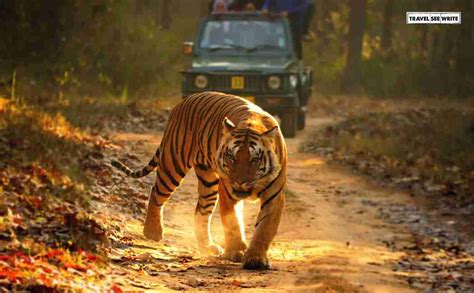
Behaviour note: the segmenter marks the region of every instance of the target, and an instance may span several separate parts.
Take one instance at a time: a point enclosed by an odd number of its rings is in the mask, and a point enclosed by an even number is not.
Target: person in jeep
[[[236,12],[249,11],[252,6],[254,10],[261,10],[262,6],[263,6],[264,0],[234,0],[229,6],[229,10]]]
[[[226,5],[225,10],[229,12],[240,12],[257,11],[261,10],[265,0],[211,0],[209,3],[209,12],[211,13],[215,13],[216,11],[216,4],[219,3],[225,2]]]
[[[290,24],[295,47],[296,53],[299,59],[303,58],[302,42],[302,38],[304,22],[305,13],[309,6],[308,0],[266,0],[263,5],[262,10],[264,14],[271,12],[272,13],[277,13],[284,17],[288,17]]]

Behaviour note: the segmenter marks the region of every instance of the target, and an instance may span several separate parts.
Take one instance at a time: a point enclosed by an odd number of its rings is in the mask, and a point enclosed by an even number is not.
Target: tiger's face
[[[218,175],[229,183],[232,188],[232,193],[240,198],[245,198],[251,196],[255,190],[263,186],[267,179],[272,179],[280,171],[281,167],[276,153],[274,139],[279,130],[277,126],[263,132],[257,132],[250,127],[246,128],[237,128],[227,117],[224,121],[223,134],[216,158]]]

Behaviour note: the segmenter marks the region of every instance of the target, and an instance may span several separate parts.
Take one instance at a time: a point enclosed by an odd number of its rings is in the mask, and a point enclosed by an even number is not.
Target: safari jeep
[[[204,18],[200,25],[195,42],[185,42],[183,48],[183,52],[192,57],[190,68],[182,72],[182,93],[184,97],[194,93],[205,91],[217,91],[241,96],[255,103],[268,112],[279,117],[283,134],[287,137],[295,137],[296,131],[305,128],[306,104],[311,93],[312,71],[304,66],[302,60],[298,60],[292,46],[292,39],[289,24],[286,18],[266,16],[254,13],[229,13],[208,16]]]

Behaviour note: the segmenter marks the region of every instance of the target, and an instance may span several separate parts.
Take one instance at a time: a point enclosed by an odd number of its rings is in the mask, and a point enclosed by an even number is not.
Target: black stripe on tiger
[[[217,195],[217,193],[219,192],[215,191],[213,192],[212,192],[206,195],[200,195],[200,197],[207,200],[208,199],[216,195]]]
[[[199,203],[196,206],[195,212],[200,214],[204,216],[208,216],[208,215],[212,214],[215,204],[215,202],[205,208],[201,207]],[[209,210],[206,209],[212,206],[213,208]]]
[[[204,206],[202,206],[199,202],[198,205],[201,210],[205,210],[211,207],[214,207],[215,203],[216,205],[215,201],[213,202],[208,204]]]
[[[257,196],[259,197],[270,188],[273,186],[273,185],[278,179],[282,173],[282,170],[280,170],[280,171],[276,177],[262,190],[260,192],[259,191]]]
[[[272,195],[261,205],[261,209],[262,209],[268,204],[277,196],[279,195],[284,187],[283,185],[282,185],[279,190]]]
[[[201,98],[193,108],[192,106],[192,113],[189,118],[189,124],[185,124],[186,128],[190,128],[191,129],[195,127],[195,123],[197,119],[197,118],[202,111],[200,111],[200,108],[201,104],[205,104],[208,100],[204,98]],[[192,151],[196,148],[195,142],[197,141],[195,139],[191,139],[191,144],[190,144],[188,153],[186,157],[187,165],[188,163],[188,168],[191,168],[192,159],[192,155],[196,152]],[[192,99],[188,99],[189,102],[190,100],[192,104]],[[196,129],[193,130],[196,131]]]
[[[224,189],[230,199],[235,201],[239,201],[240,199],[234,196],[233,193],[230,193],[227,188],[226,185],[227,184],[223,184]]]
[[[171,194],[162,193],[159,189],[156,183],[152,189],[151,194],[152,200],[149,202],[152,203],[156,206],[161,207],[171,195]],[[163,199],[161,203],[160,201],[160,198]]]
[[[211,182],[209,182],[202,178],[196,174],[196,175],[199,180],[205,187],[209,188],[218,184],[219,183],[219,179],[217,179]]]
[[[259,218],[256,224],[255,223],[255,228],[257,228],[261,222],[264,222],[262,221],[271,215],[272,214],[268,214],[264,216],[260,219]]]
[[[140,178],[145,176],[149,174],[154,170],[155,170],[159,163],[160,149],[161,148],[158,148],[155,154],[148,164],[140,170],[132,171],[129,167],[124,164],[120,162],[115,160],[111,161],[111,165],[116,168],[123,172],[128,176],[134,178]]]
[[[182,178],[187,174],[183,170],[186,166],[182,160],[178,160],[177,156],[176,156],[178,152],[175,150],[178,150],[179,140],[182,135],[180,134],[181,128],[181,123],[179,123],[183,121],[184,112],[188,109],[185,107],[180,107],[176,112],[176,119],[175,117],[176,123],[172,123],[170,130],[174,135],[171,136],[168,145],[170,147],[169,152],[171,156],[171,161],[174,163],[169,167],[173,169],[166,168],[168,166],[163,166],[167,169],[167,173],[169,174],[169,170],[174,170],[175,173]],[[173,182],[177,186],[179,183],[176,184]],[[183,168],[180,166],[183,165]]]

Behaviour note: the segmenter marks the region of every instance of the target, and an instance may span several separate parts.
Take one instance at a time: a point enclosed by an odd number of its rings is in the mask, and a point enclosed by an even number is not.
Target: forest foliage
[[[110,129],[134,132],[162,130],[169,112],[156,112],[177,101],[155,99],[172,93],[179,100],[180,71],[189,60],[181,54],[181,42],[192,40],[201,17],[207,13],[208,0],[96,0],[92,1],[64,0],[33,1],[23,0],[0,0],[0,177],[0,284],[11,290],[37,290],[55,288],[121,291],[104,270],[107,261],[98,253],[112,242],[121,244],[130,242],[119,228],[106,225],[111,220],[90,204],[107,199],[142,214],[140,204],[146,199],[135,200],[140,195],[103,163],[122,152],[136,165],[138,158],[128,155],[131,151],[123,151],[107,136]],[[330,1],[316,0],[316,14],[312,24],[317,39],[305,44],[305,62],[314,69],[316,90],[323,93],[366,94],[377,97],[394,96],[474,96],[474,82],[472,0],[415,1],[405,0],[358,0]],[[313,151],[332,148],[329,155],[343,162],[359,164],[363,170],[393,179],[412,188],[438,189],[458,204],[472,201],[473,127],[472,111],[454,112],[450,109],[413,109],[411,102],[402,113],[370,113],[364,117],[353,117],[331,128],[325,128],[310,138],[320,144]],[[405,24],[405,11],[462,11],[462,25],[415,26]],[[357,95],[343,100],[336,100],[327,106],[332,111],[354,111],[362,113],[369,107]],[[324,109],[325,99],[315,99],[314,110]],[[347,65],[350,54],[355,57],[356,67]],[[463,208],[460,213],[471,213],[471,209]],[[352,23],[358,23],[358,30],[351,29]],[[352,49],[360,41],[360,51]],[[128,96],[141,99],[130,102]],[[128,186],[116,191],[116,185]],[[347,109],[341,107],[349,100]],[[112,192],[121,196],[108,196]],[[384,172],[376,173],[374,167]]]
[[[13,76],[16,72],[17,95],[23,90],[23,96],[42,99],[52,93],[71,90],[82,96],[110,93],[116,97],[131,93],[135,95],[146,94],[160,94],[155,91],[169,84],[179,84],[175,79],[178,77],[181,37],[192,35],[195,24],[185,20],[183,26],[177,18],[172,31],[161,30],[159,1],[48,1],[46,5],[43,1],[20,1],[0,1],[0,17],[2,40],[0,44],[0,78],[6,86],[11,86]]]
[[[82,95],[94,95],[108,93],[118,96],[156,96],[169,89],[179,90],[180,81],[179,71],[188,60],[181,53],[181,41],[192,40],[199,20],[205,14],[208,1],[178,0],[96,1],[60,0],[43,1],[0,1],[0,27],[2,38],[0,45],[0,83],[9,91],[15,78],[18,94],[39,98],[52,92],[74,91]],[[305,60],[315,70],[316,88],[327,93],[341,92],[351,93],[355,91],[377,96],[427,95],[432,96],[470,96],[474,91],[473,30],[472,12],[473,0],[414,1],[372,0],[356,1],[316,1],[316,15],[311,25],[317,36],[316,41],[305,44]],[[405,25],[405,15],[406,11],[462,11],[462,25]],[[355,63],[357,78],[355,85],[344,86],[348,68],[347,64],[353,48],[351,42],[358,31],[362,33],[362,49]],[[351,23],[351,12],[359,11]],[[359,26],[357,30],[350,30],[353,25]]]
[[[350,5],[365,5],[365,12],[359,21],[364,23],[360,71],[361,77],[359,87],[364,92],[374,96],[403,96],[407,95],[442,96],[471,96],[474,92],[474,59],[470,52],[474,51],[474,44],[472,15],[473,1],[452,1],[448,0],[438,1],[400,1],[386,0],[382,1],[369,0],[365,1],[317,1],[317,16],[314,24],[318,37],[315,44],[310,44],[305,52],[308,61],[312,63],[316,72],[317,86],[320,90],[332,92],[338,89],[344,73],[349,48],[350,30]],[[462,11],[462,25],[406,25],[406,11]]]

